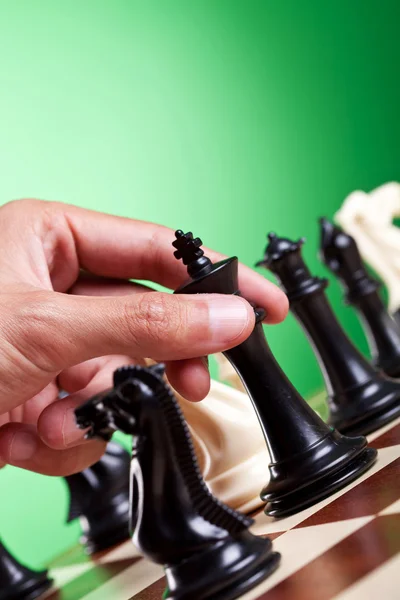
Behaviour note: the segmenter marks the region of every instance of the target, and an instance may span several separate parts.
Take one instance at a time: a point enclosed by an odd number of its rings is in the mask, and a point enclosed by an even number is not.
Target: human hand
[[[187,277],[185,266],[173,257],[171,242],[175,239],[172,231],[158,225],[106,215],[63,204],[33,200],[20,200],[3,206],[0,211],[0,461],[48,475],[67,475],[82,470],[99,459],[104,450],[104,444],[98,440],[83,441],[83,432],[76,428],[73,410],[95,394],[111,386],[113,371],[121,365],[149,358],[167,363],[167,375],[173,386],[188,399],[199,400],[205,397],[209,388],[208,370],[202,357],[238,345],[249,336],[254,326],[254,313],[248,302],[238,297],[216,295],[176,295],[156,292],[127,280],[131,279],[148,280],[175,290]],[[267,323],[281,322],[288,312],[287,297],[274,285],[242,264],[238,270],[242,294],[267,310]],[[207,255],[215,261],[223,257],[207,250]],[[66,399],[58,399],[60,389],[70,394]]]

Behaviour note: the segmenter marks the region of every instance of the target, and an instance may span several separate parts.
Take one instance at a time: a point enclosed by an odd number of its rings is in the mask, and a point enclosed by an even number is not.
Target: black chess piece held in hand
[[[265,267],[275,274],[289,298],[290,308],[313,342],[313,347],[320,364],[328,391],[328,399],[330,411],[330,423],[343,433],[351,435],[365,435],[374,431],[400,414],[400,384],[387,378],[383,373],[378,371],[365,359],[348,338],[335,316],[325,295],[325,290],[328,284],[328,280],[312,276],[301,255],[301,249],[304,239],[295,242],[285,238],[280,238],[271,232],[264,259],[257,264]]]
[[[390,316],[378,291],[381,285],[378,281],[370,276],[366,270],[354,238],[325,218],[320,218],[321,232],[320,256],[323,262],[340,281],[345,291],[346,302],[355,307],[361,319],[376,366],[381,369],[390,377],[396,378],[400,377],[400,325]]]
[[[299,511],[334,493],[366,471],[376,460],[376,450],[367,447],[365,437],[347,438],[325,424],[300,395],[288,379],[276,361],[269,347],[262,328],[263,310],[255,308],[256,322],[254,331],[246,341],[224,353],[239,374],[252,402],[264,434],[271,460],[269,467],[270,480],[261,493],[261,498],[267,502],[266,513],[271,516],[282,517]],[[178,231],[173,245],[176,249],[175,257],[182,260],[187,267],[190,279],[175,291],[179,294],[206,293],[239,294],[238,281],[238,261],[236,257],[226,259],[214,264],[205,256],[201,247],[202,241],[191,234]]]
[[[70,494],[70,503],[67,523],[79,517],[81,523],[82,531],[81,542],[89,555],[109,548],[129,538],[129,489],[130,453],[114,442],[109,442],[105,453],[100,460],[90,467],[79,473],[64,478],[68,486]]]
[[[127,367],[114,372],[114,389],[87,402],[75,411],[77,422],[81,428],[90,428],[86,435],[109,439],[112,432],[118,429],[133,435],[131,498],[132,507],[131,522],[133,542],[143,555],[154,562],[164,565],[168,587],[165,598],[169,600],[233,600],[253,588],[278,567],[280,555],[272,551],[271,541],[254,536],[248,530],[253,520],[227,507],[211,495],[200,473],[191,438],[185,419],[177,401],[163,377],[163,365],[156,365],[151,367]]]
[[[47,575],[47,571],[34,571],[23,565],[16,560],[5,547],[0,540],[0,600],[33,600],[39,597],[52,586],[53,582]]]

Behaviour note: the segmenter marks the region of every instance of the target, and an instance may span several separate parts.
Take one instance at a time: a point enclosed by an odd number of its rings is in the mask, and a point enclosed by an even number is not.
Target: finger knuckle
[[[36,209],[46,203],[45,202],[37,199],[31,198],[22,198],[20,199],[14,199],[5,203],[1,208],[1,212],[12,212],[17,211],[19,214],[21,210],[25,211],[27,210]]]
[[[181,316],[180,312],[173,304],[167,294],[151,294],[147,294],[142,296],[135,304],[134,316],[132,320],[132,310],[130,311],[131,317],[130,321],[133,329],[133,335],[137,336],[139,331],[145,341],[152,343],[160,343],[166,340],[175,337],[181,328]]]
[[[164,226],[160,225],[155,225],[152,235],[148,238],[146,250],[143,254],[143,261],[142,268],[147,269],[151,265],[152,269],[156,272],[160,272],[163,268],[165,256],[162,245],[160,244],[160,240],[168,229]]]

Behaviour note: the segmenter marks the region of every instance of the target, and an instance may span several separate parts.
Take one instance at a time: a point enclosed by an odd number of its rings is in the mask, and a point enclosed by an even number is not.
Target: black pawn
[[[269,243],[266,249],[264,259],[257,264],[266,267],[276,275],[289,299],[291,309],[309,336],[323,372],[329,395],[330,417],[329,423],[343,433],[354,435],[365,435],[374,431],[400,414],[400,385],[389,379],[370,364],[355,347],[346,335],[333,312],[324,292],[329,281],[311,275],[301,255],[301,246],[305,243],[303,239],[295,242],[269,234]]]
[[[224,353],[239,374],[252,402],[262,428],[271,459],[269,467],[270,480],[261,493],[261,498],[267,502],[265,513],[271,516],[282,517],[295,513],[332,494],[363,473],[373,464],[376,458],[376,450],[367,447],[365,437],[347,438],[325,424],[298,393],[281,369],[268,346],[262,327],[263,309],[255,309],[256,323],[254,331],[246,341]],[[188,269],[191,279],[175,291],[179,294],[208,293],[238,294],[238,259],[234,257],[212,264],[200,248],[201,242],[198,238],[194,241],[192,235],[177,231],[174,245],[177,249],[176,258],[182,258]]]
[[[109,442],[105,453],[101,459],[91,467],[80,473],[65,477],[70,493],[70,506],[68,518],[69,522],[79,517],[83,534],[81,540],[85,547],[86,553],[91,554],[106,549],[129,538],[129,493],[130,453],[116,443]]]
[[[51,587],[53,583],[47,576],[47,571],[34,571],[23,565],[14,558],[0,541],[0,600],[33,600],[41,595]]]
[[[324,263],[340,281],[345,291],[346,302],[356,308],[363,324],[375,365],[382,370],[390,377],[396,378],[400,376],[400,326],[389,314],[378,292],[381,284],[367,273],[354,238],[326,219],[320,219],[321,233],[320,255]]]

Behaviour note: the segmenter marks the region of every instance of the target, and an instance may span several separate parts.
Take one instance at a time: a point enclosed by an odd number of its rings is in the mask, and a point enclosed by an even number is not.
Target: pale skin
[[[254,326],[254,311],[246,300],[237,297],[216,295],[175,295],[157,292],[128,280],[135,279],[158,283],[173,290],[187,279],[186,268],[172,254],[173,231],[155,224],[106,215],[59,203],[34,200],[20,200],[4,205],[0,211],[0,466],[8,464],[44,474],[62,476],[81,471],[98,460],[104,451],[105,444],[96,440],[86,441],[74,421],[73,409],[92,396],[111,386],[113,370],[124,364],[142,362],[146,358],[166,362],[169,381],[183,396],[194,401],[202,400],[209,391],[209,374],[204,356],[236,346],[249,336]],[[266,310],[266,323],[280,323],[288,312],[288,299],[277,287],[247,267],[240,265],[239,275],[242,294]],[[207,254],[214,262],[223,256],[206,249]],[[60,389],[70,395],[62,400],[58,399]]]

